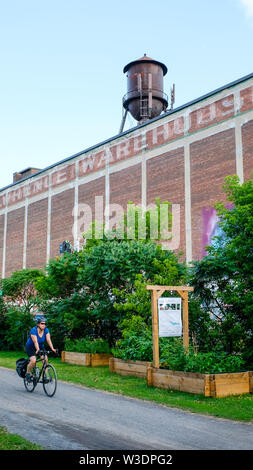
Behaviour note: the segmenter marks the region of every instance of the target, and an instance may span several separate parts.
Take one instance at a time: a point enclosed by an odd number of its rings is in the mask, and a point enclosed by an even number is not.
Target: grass
[[[15,434],[8,433],[6,429],[2,427],[0,427],[0,450],[43,450],[43,448],[42,447],[31,443],[25,439]]]
[[[219,398],[206,397],[200,395],[148,387],[145,379],[119,375],[115,373],[110,372],[108,367],[87,367],[62,363],[60,358],[50,358],[50,360],[55,366],[57,371],[58,379],[64,381],[82,385],[86,387],[124,395],[130,397],[151,401],[165,406],[174,407],[189,411],[218,417],[247,422],[253,422],[253,395],[249,394]],[[6,352],[0,351],[0,366],[15,369],[15,364],[16,360],[25,354],[21,352]],[[17,380],[20,380],[17,375]]]

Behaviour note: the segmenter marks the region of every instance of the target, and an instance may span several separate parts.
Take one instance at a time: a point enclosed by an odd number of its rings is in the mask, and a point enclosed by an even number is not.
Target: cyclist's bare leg
[[[47,365],[48,359],[47,355],[43,356],[41,356],[41,358],[44,366],[44,361]]]
[[[45,362],[45,366],[48,362],[48,357],[46,354],[45,356],[41,356],[41,358],[43,363],[43,367]],[[46,378],[46,375],[45,376]]]
[[[31,374],[32,369],[35,367],[36,363],[36,356],[30,356],[30,361],[27,368],[27,373]]]

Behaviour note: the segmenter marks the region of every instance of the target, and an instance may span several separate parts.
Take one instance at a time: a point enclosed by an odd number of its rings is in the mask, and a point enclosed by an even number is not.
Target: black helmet
[[[37,315],[36,314],[35,319],[36,324],[38,324],[43,321],[46,322],[47,322],[46,316],[45,318],[43,315]]]

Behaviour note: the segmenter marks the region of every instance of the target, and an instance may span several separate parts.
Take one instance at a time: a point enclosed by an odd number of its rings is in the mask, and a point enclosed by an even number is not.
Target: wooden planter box
[[[147,372],[147,385],[162,388],[168,389],[189,392],[187,393],[205,394],[206,384],[205,374],[190,373],[186,372],[158,369],[150,367]]]
[[[210,396],[222,397],[230,395],[237,395],[249,393],[253,393],[253,374],[252,370],[247,372],[235,373],[229,373],[210,375]]]
[[[62,362],[79,365],[89,366],[93,367],[98,366],[108,366],[109,364],[109,358],[112,356],[109,354],[102,354],[80,353],[74,352],[62,351],[61,356]]]
[[[145,378],[147,375],[147,369],[151,366],[151,362],[139,361],[127,361],[112,357],[111,357],[109,361],[109,367],[111,372],[114,372],[122,375],[126,375]]]
[[[147,371],[147,385],[156,387],[181,391],[197,394],[202,394],[208,397],[222,397],[230,395],[238,395],[248,393],[253,393],[253,372],[228,373],[222,374],[202,374],[186,372],[157,369],[149,367]]]

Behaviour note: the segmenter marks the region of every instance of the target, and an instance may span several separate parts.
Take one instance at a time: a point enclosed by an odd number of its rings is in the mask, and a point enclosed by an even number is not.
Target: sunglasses
[[[47,324],[44,322],[40,322],[40,324],[45,325]]]

